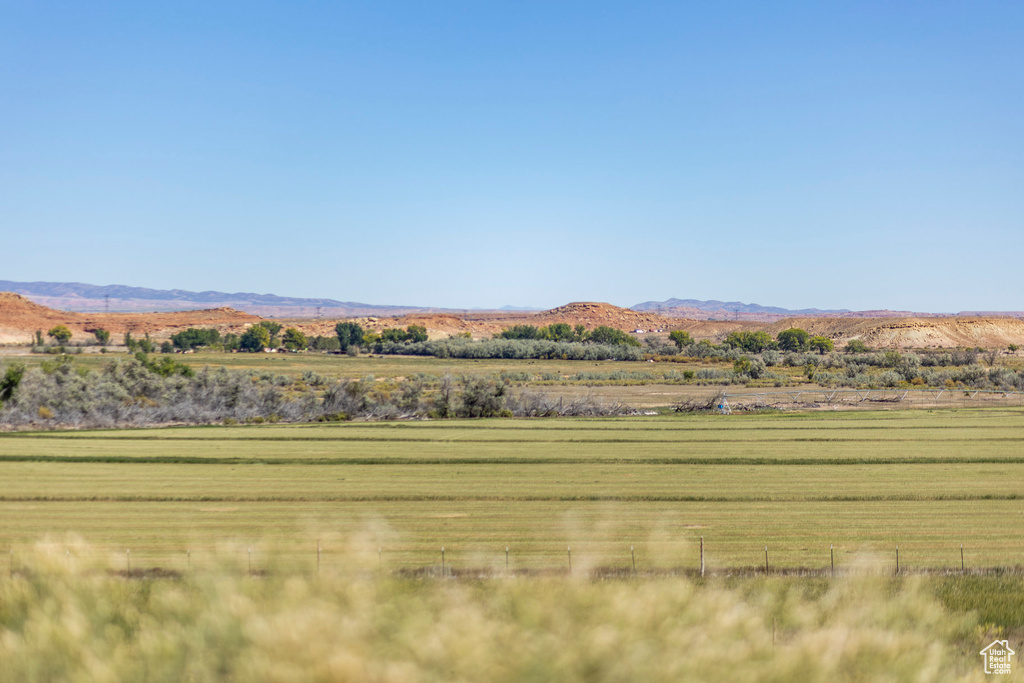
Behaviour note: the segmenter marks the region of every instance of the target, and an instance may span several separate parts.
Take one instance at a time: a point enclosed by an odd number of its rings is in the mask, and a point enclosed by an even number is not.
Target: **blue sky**
[[[378,303],[462,307],[553,306],[579,299],[626,305],[671,297],[733,300],[791,307],[948,311],[1024,309],[1020,283],[1024,238],[1024,4],[1017,2],[710,3],[544,2],[217,3],[0,2],[0,279],[66,281],[202,290],[251,291]]]

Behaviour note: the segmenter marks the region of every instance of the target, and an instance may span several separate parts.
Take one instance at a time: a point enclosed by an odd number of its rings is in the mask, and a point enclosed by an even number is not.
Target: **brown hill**
[[[854,319],[832,318],[800,318],[777,322],[767,326],[766,330],[774,334],[788,327],[801,327],[813,335],[825,336],[842,343],[854,338],[861,339],[869,346],[879,348],[941,348],[974,347],[1005,349],[1009,344],[1024,345],[1024,320],[1012,317],[910,317],[906,318],[870,318]]]
[[[549,325],[553,323],[581,324],[590,329],[604,325],[630,332],[644,329],[644,335],[678,329],[688,330],[696,339],[722,340],[732,331],[764,330],[773,336],[790,327],[801,327],[811,334],[826,336],[841,346],[851,339],[860,339],[874,348],[953,348],[960,347],[1005,348],[1010,344],[1024,345],[1024,320],[1012,317],[987,316],[957,317],[850,318],[828,317],[789,318],[773,322],[697,320],[667,317],[596,302],[578,302],[541,312],[515,312],[417,313],[394,317],[367,317],[354,319],[366,328],[378,331],[387,327],[424,326],[433,339],[468,333],[476,338],[487,338],[515,324]],[[261,318],[229,308],[174,312],[100,314],[58,311],[35,303],[17,294],[0,292],[0,343],[29,344],[36,329],[45,332],[61,323],[71,330],[75,341],[91,340],[93,330],[102,328],[111,332],[117,341],[127,330],[137,337],[147,333],[159,341],[187,327],[214,327],[223,332],[240,332]],[[333,335],[337,319],[305,319],[279,320],[284,326],[296,326],[308,335]]]
[[[765,331],[773,336],[790,327],[799,327],[814,335],[825,336],[833,340],[838,348],[854,337],[875,348],[951,348],[962,347],[1005,348],[1011,343],[1024,346],[1024,320],[1012,317],[904,317],[853,318],[827,317],[789,318],[772,322],[681,319],[616,307],[607,303],[578,302],[541,312],[469,312],[462,314],[413,314],[388,318],[374,317],[353,319],[365,328],[375,330],[413,325],[425,326],[431,339],[443,338],[456,334],[468,333],[475,338],[489,338],[503,329],[519,324],[542,326],[554,323],[582,324],[589,329],[604,325],[630,332],[643,329],[645,336],[662,329],[662,334],[678,329],[689,331],[695,338],[720,342],[732,331]],[[337,320],[292,319],[278,321],[288,326],[294,325],[309,335],[332,335]]]
[[[774,322],[688,321],[676,325],[672,328],[688,330],[696,339],[723,340],[731,331],[766,331],[774,337],[782,330],[794,327],[806,330],[809,334],[823,336],[833,340],[838,348],[852,339],[859,339],[872,348],[896,348],[900,349],[976,347],[1005,349],[1010,343],[1024,346],[1024,320],[1014,317],[954,317],[856,318],[815,317],[811,318],[790,318]]]
[[[712,310],[689,307],[678,306],[656,309],[657,314],[670,318],[684,318],[698,320],[748,322],[773,322],[789,319],[799,315],[792,312],[780,313],[760,311],[732,311],[724,309],[716,309]],[[951,317],[952,314],[924,314],[909,311],[873,310],[865,311],[824,312],[814,317],[827,318],[848,318],[852,319],[875,318],[934,317]],[[994,315],[1018,315],[1014,314],[991,314]]]
[[[137,336],[148,334],[157,339],[165,338],[188,327],[215,327],[222,331],[239,331],[261,318],[228,308],[218,308],[185,312],[109,314],[97,313],[76,313],[55,310],[35,303],[20,295],[8,292],[0,292],[0,343],[29,344],[36,330],[42,330],[44,334],[54,326],[64,324],[72,333],[72,341],[83,341],[93,339],[92,331],[103,328],[115,335],[115,339],[128,331]]]
[[[575,302],[553,309],[535,314],[533,318],[538,325],[548,325],[555,323],[582,324],[590,330],[601,325],[627,331],[642,330],[646,332],[657,329],[666,330],[678,325],[680,321],[667,318],[655,313],[635,311],[627,308],[622,308],[605,303],[591,302]]]
[[[415,313],[391,318],[360,318],[355,320],[365,327],[377,331],[387,327],[404,327],[415,325],[426,327],[431,338],[443,338],[453,334],[469,333],[475,338],[488,338],[506,328],[520,324],[543,326],[555,323],[582,324],[589,330],[599,326],[608,326],[630,332],[638,329],[646,331],[675,329],[687,321],[666,318],[656,314],[635,311],[605,303],[587,302],[576,302],[550,310],[538,312],[477,312],[434,314]],[[323,329],[333,330],[334,321],[317,321],[296,321],[306,334],[326,334]]]

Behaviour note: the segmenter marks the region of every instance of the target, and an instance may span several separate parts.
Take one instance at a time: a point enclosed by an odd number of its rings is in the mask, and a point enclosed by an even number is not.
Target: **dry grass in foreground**
[[[254,578],[227,561],[178,578],[125,578],[68,564],[63,546],[39,544],[20,572],[0,579],[0,657],[5,681],[482,681],[486,680],[705,681],[952,681],[985,679],[977,652],[996,636],[1007,637],[1005,626],[983,625],[979,613],[966,609],[972,588],[924,579],[848,578],[834,581],[782,579],[697,583],[684,579],[590,581],[549,578],[473,581],[376,579],[370,574],[326,572],[318,576],[266,572]],[[1010,628],[1011,646],[1019,650],[1021,630]],[[984,585],[987,594],[1007,586]]]

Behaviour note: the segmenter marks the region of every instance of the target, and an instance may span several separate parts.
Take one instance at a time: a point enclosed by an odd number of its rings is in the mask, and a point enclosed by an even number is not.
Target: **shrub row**
[[[310,372],[297,379],[270,373],[205,368],[197,372],[166,357],[155,362],[144,356],[107,363],[101,371],[90,371],[66,357],[31,370],[15,365],[0,369],[0,425],[10,427],[122,427],[176,423],[199,424],[277,421],[288,422],[330,421],[356,418],[389,419],[424,417],[486,417],[548,415],[611,415],[629,412],[628,408],[587,399],[568,404],[515,390],[501,377],[413,377],[402,381],[378,382],[373,379],[331,381]]]
[[[517,339],[497,339],[477,341],[457,338],[413,343],[378,342],[374,347],[375,353],[430,356],[441,358],[504,359],[554,359],[591,361],[614,360],[642,360],[643,352],[640,348],[626,345]]]

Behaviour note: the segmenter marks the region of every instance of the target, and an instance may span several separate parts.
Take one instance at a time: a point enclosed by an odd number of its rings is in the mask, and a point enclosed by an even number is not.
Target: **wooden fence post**
[[[703,578],[705,575],[705,569],[704,546],[704,538],[702,535],[700,538],[700,576]]]

